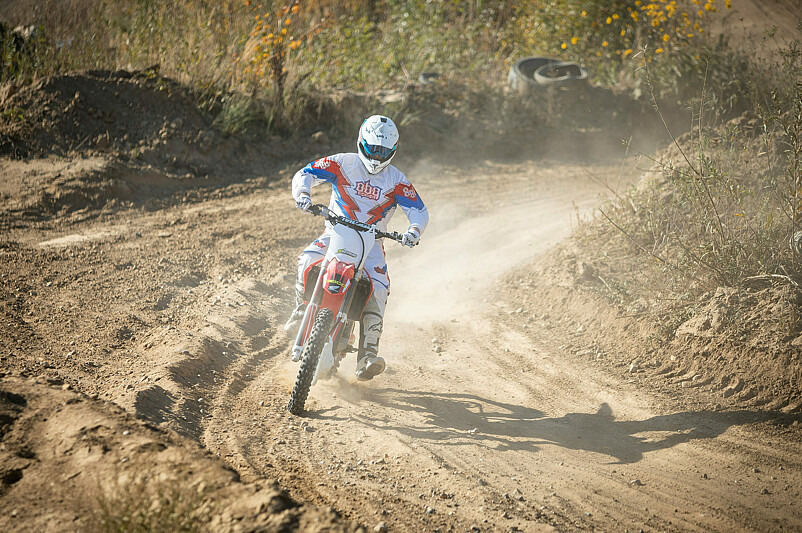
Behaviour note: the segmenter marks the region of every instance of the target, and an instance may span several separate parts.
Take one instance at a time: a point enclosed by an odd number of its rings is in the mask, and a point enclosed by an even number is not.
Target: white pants
[[[371,279],[373,289],[372,294],[365,307],[360,325],[360,334],[359,357],[369,354],[376,355],[383,326],[383,318],[389,293],[390,284],[384,250],[382,241],[378,239],[368,252],[364,267],[365,274]],[[296,292],[299,308],[303,308],[303,282],[305,273],[312,265],[323,260],[328,252],[333,230],[328,227],[325,232],[302,251],[298,258],[298,274],[296,286]],[[354,262],[358,261],[361,257],[357,257]]]

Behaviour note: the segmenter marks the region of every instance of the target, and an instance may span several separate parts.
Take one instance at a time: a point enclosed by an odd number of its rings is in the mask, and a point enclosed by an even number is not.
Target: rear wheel
[[[318,313],[301,357],[301,364],[288,406],[288,410],[295,415],[300,415],[304,412],[304,408],[321,352],[327,341],[334,315],[330,309],[322,309]]]

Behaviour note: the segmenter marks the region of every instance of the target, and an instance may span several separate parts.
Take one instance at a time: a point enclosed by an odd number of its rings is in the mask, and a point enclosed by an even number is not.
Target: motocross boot
[[[364,352],[360,350],[356,371],[356,376],[359,381],[367,381],[380,374],[385,371],[386,365],[384,359],[371,352]]]
[[[384,359],[377,355],[379,339],[381,335],[383,323],[381,317],[375,313],[365,312],[360,322],[360,339],[357,362],[356,373],[357,379],[361,381],[367,381],[380,374],[385,371],[386,365]]]

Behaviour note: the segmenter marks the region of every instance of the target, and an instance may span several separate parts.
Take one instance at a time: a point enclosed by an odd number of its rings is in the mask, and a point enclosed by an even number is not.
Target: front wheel
[[[332,311],[324,308],[318,312],[307,342],[301,356],[301,364],[288,406],[290,413],[300,416],[303,412],[320,355],[328,339],[334,315]]]

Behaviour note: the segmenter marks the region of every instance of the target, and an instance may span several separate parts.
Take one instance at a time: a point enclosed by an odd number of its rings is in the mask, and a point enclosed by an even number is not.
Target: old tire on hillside
[[[305,405],[320,355],[327,341],[333,319],[333,312],[329,309],[323,309],[318,312],[311,332],[301,357],[301,364],[297,378],[291,394],[288,409],[290,413],[299,416],[304,412]]]
[[[588,74],[585,68],[574,62],[560,61],[544,65],[535,70],[534,75],[534,79],[537,84],[541,86],[557,87],[569,89],[573,89],[585,86],[588,80]]]
[[[516,61],[511,67],[508,76],[508,83],[512,89],[522,94],[526,94],[534,90],[539,90],[540,87],[534,78],[534,72],[538,69],[551,63],[558,62],[558,60],[544,57],[528,57]]]
[[[511,88],[521,94],[541,94],[547,89],[562,89],[569,90],[586,86],[588,78],[587,70],[576,63],[559,60],[554,58],[540,57],[528,57],[516,61],[510,69],[508,76],[508,82]]]

